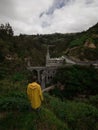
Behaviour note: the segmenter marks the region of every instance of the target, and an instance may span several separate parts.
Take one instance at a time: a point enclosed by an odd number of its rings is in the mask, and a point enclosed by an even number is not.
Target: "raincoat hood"
[[[36,83],[31,83],[30,85],[29,83],[29,88],[32,89],[36,89],[37,87],[36,88]]]

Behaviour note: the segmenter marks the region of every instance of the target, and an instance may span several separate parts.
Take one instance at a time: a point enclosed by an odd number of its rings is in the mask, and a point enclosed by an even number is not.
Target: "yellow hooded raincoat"
[[[39,108],[41,104],[41,102],[43,99],[42,90],[41,92],[41,87],[38,83],[34,82],[32,83],[30,83],[27,88],[27,94],[29,99],[31,103],[32,108],[35,109]]]

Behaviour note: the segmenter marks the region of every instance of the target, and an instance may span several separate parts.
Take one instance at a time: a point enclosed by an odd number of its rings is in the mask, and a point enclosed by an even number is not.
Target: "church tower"
[[[47,46],[47,50],[46,61],[46,67],[48,65],[50,58],[49,50],[49,46]]]

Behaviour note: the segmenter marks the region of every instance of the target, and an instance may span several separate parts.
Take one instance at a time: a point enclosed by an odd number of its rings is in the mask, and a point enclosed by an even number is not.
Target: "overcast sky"
[[[0,24],[2,23],[4,24],[9,22],[10,24],[13,28],[15,35],[17,35],[21,33],[24,34],[48,34],[57,32],[60,33],[65,33],[80,32],[86,30],[98,22],[98,0],[0,0]]]

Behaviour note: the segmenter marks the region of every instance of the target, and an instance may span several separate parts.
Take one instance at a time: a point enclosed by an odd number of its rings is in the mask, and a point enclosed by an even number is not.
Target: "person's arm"
[[[42,102],[43,100],[43,96],[41,88],[41,85],[39,88],[39,93],[41,100]]]
[[[27,95],[29,100],[31,100],[31,91],[29,87],[29,84],[27,87]]]

